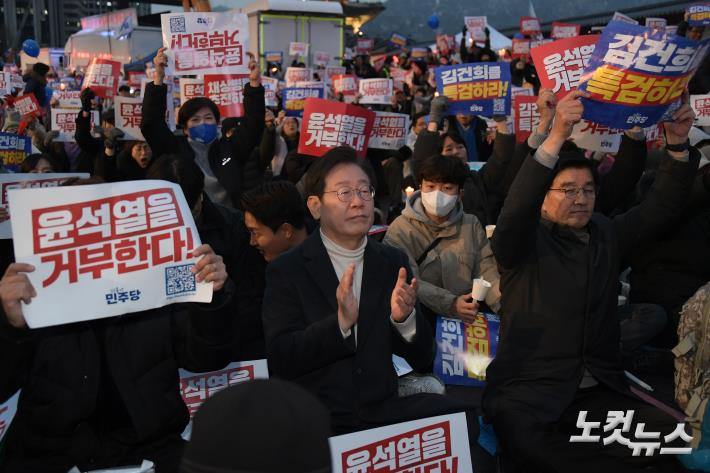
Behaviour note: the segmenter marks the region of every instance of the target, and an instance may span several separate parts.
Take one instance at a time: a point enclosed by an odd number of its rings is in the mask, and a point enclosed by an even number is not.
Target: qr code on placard
[[[170,33],[182,33],[186,32],[185,16],[179,16],[177,17],[170,17]]]
[[[495,113],[503,113],[505,110],[505,99],[499,98],[498,99],[494,99],[493,104]]]
[[[165,268],[165,272],[166,296],[195,292],[196,288],[195,276],[191,271],[193,264],[176,266]]]

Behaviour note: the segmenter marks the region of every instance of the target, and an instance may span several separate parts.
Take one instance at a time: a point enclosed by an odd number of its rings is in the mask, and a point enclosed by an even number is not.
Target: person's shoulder
[[[403,262],[409,261],[406,254],[400,249],[393,246],[387,245],[376,240],[370,237],[368,244],[382,257],[387,260],[397,264],[399,266]]]

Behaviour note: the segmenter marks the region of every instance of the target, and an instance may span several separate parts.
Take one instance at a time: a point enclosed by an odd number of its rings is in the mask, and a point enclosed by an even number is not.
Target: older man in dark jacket
[[[635,410],[634,425],[622,435],[632,441],[648,441],[632,435],[637,424],[645,421],[645,431],[668,435],[675,429],[674,419],[632,397],[621,367],[619,353],[619,323],[616,310],[619,264],[632,248],[653,237],[685,206],[698,160],[698,151],[687,147],[687,137],[694,116],[687,102],[675,115],[675,122],[665,124],[668,153],[652,190],[642,204],[612,220],[594,212],[596,189],[592,165],[580,156],[564,156],[559,154],[575,123],[581,120],[585,92],[573,92],[559,102],[552,131],[533,157],[526,160],[511,189],[499,219],[493,239],[493,249],[501,271],[501,334],[497,357],[488,368],[483,404],[485,416],[491,420],[503,446],[533,472],[581,472],[616,471],[634,471],[639,462],[654,462],[660,457],[632,457],[632,449],[620,443],[602,444],[602,438],[613,434],[603,430],[608,411]],[[600,423],[590,433],[601,437],[595,442],[570,443],[570,435],[582,435],[580,411],[586,411],[586,421]]]

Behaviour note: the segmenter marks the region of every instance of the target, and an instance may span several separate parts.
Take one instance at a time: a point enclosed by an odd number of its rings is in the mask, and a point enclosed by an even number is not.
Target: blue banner
[[[449,114],[481,115],[490,117],[496,115],[509,115],[511,111],[511,84],[510,67],[509,63],[489,62],[437,67],[435,73],[438,93],[449,98]]]
[[[389,41],[392,45],[396,46],[401,48],[406,46],[408,42],[407,37],[403,35],[397,33],[393,33]]]
[[[710,46],[710,40],[694,41],[642,26],[613,21],[605,28],[582,75],[579,88],[591,94],[590,99],[582,99],[585,110],[582,118],[614,128],[627,129],[635,126],[648,127],[665,120],[680,106],[680,100],[690,80],[702,62]]]
[[[701,27],[710,25],[710,3],[706,3],[702,4],[696,4],[688,6],[686,10],[688,17],[687,21],[690,27]]]
[[[19,172],[20,166],[22,162],[32,151],[32,145],[30,136],[19,136],[15,134],[0,132],[0,158],[5,169],[11,172]]]
[[[264,53],[265,61],[271,63],[275,63],[282,64],[283,62],[283,51],[268,51]]]
[[[470,324],[458,319],[438,317],[436,325],[436,338],[437,348],[434,366],[434,372],[445,384],[471,386],[485,386],[485,370],[496,355],[499,337],[500,320],[497,315],[479,312],[474,322]]]
[[[303,117],[302,116],[306,98],[324,98],[324,90],[322,87],[316,88],[308,88],[301,87],[297,88],[286,88],[282,90],[283,106],[287,116]]]

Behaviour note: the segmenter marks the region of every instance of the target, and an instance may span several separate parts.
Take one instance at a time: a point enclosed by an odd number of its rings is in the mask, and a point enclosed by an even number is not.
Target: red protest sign
[[[525,17],[520,17],[520,32],[524,35],[532,36],[533,35],[537,35],[541,33],[541,28],[539,19],[535,17],[523,16]]]
[[[537,104],[538,96],[532,96],[518,95],[513,100],[513,110],[515,118],[515,135],[517,143],[521,143],[527,140],[528,138],[540,123],[540,115]]]
[[[357,55],[366,55],[370,53],[374,48],[374,43],[375,43],[374,39],[369,39],[361,38],[357,40],[356,51],[355,51]]]
[[[588,64],[596,43],[599,39],[599,35],[586,35],[558,40],[532,49],[531,54],[541,82],[542,87],[552,89],[559,99],[578,87],[584,69]]]
[[[577,24],[573,24],[558,22],[553,22],[552,24],[551,37],[554,39],[561,39],[579,36],[581,28],[581,25]]]
[[[332,86],[334,95],[337,96],[342,93],[344,97],[350,97],[354,98],[358,92],[358,78],[354,75],[336,75],[332,77]]]
[[[23,118],[36,117],[42,114],[41,109],[38,101],[33,93],[29,93],[15,99],[13,103],[14,108]]]
[[[320,157],[330,149],[337,146],[346,145],[355,149],[359,158],[365,158],[369,139],[374,121],[375,113],[361,107],[323,99],[309,98],[305,103],[298,153]]]
[[[524,39],[512,39],[512,56],[515,60],[515,58],[520,58],[522,59],[527,58],[530,53],[530,40]]]
[[[95,95],[104,98],[112,98],[116,95],[120,74],[121,62],[104,59],[93,58],[88,66],[86,75],[82,85],[82,89],[91,88]]]
[[[244,115],[243,98],[243,92],[245,84],[249,81],[248,75],[242,74],[220,74],[216,75],[204,75],[204,90],[205,96],[215,102],[219,108],[221,118],[234,117],[240,117]]]
[[[140,87],[144,78],[147,78],[145,71],[128,71],[128,76],[127,81],[130,86],[135,88]]]

